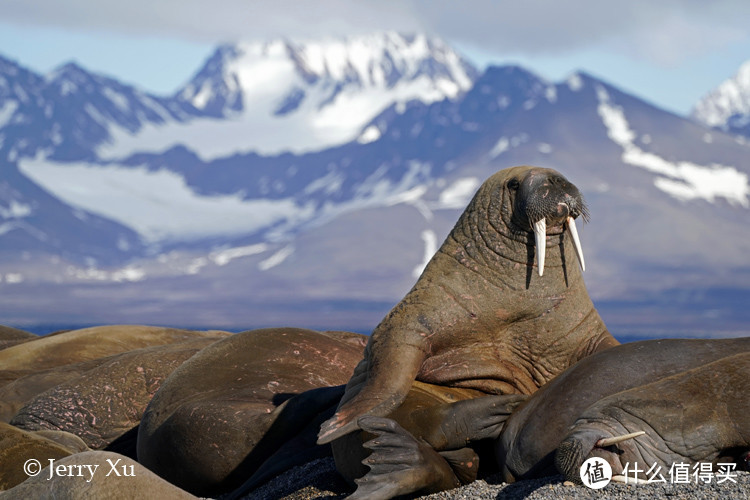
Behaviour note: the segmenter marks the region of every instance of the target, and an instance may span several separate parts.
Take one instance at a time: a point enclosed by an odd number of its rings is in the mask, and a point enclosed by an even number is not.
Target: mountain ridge
[[[18,244],[0,268],[2,294],[10,314],[30,310],[18,298],[49,286],[58,294],[91,298],[103,312],[111,302],[136,316],[154,319],[180,317],[196,325],[213,321],[267,325],[279,318],[294,318],[301,325],[345,324],[362,317],[371,322],[408,289],[482,181],[497,170],[520,163],[556,168],[581,189],[591,209],[592,222],[579,229],[587,262],[586,282],[594,300],[615,305],[611,316],[626,322],[620,311],[631,310],[660,325],[711,325],[715,314],[725,315],[724,326],[742,324],[742,310],[725,310],[709,299],[710,309],[695,308],[694,299],[715,290],[746,290],[750,271],[746,257],[750,250],[746,221],[750,197],[748,145],[729,133],[668,112],[583,71],[552,83],[519,66],[489,67],[472,81],[471,87],[451,98],[429,101],[392,99],[388,106],[366,120],[349,141],[321,149],[279,153],[235,150],[224,156],[204,156],[187,138],[170,148],[109,157],[100,155],[100,145],[91,143],[84,155],[43,156],[32,148],[18,148],[0,180],[0,227],[56,213],[85,213],[112,222],[92,250],[59,253],[59,245],[37,245],[35,252],[48,256],[41,260],[19,258]],[[94,313],[89,309],[75,312],[75,302],[59,297],[48,313],[62,315],[62,305],[72,308],[61,321]],[[679,298],[681,289],[696,291],[682,302],[696,310],[673,308],[659,301],[660,293]],[[59,204],[37,208],[29,184],[35,183]],[[117,245],[119,233],[130,235],[118,253],[107,255],[107,245]],[[70,233],[69,227],[46,224],[40,234]],[[301,108],[281,99],[289,105],[279,121]],[[665,312],[654,311],[648,303],[660,304]],[[188,112],[201,109],[185,100]],[[211,120],[233,120],[216,114]]]

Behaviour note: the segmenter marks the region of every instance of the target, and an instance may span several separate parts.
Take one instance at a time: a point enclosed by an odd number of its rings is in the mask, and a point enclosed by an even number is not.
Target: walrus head
[[[526,168],[521,170],[507,181],[507,188],[515,193],[511,221],[518,228],[524,231],[534,231],[536,254],[539,275],[543,276],[546,248],[546,234],[561,234],[566,228],[569,232],[581,266],[585,271],[585,262],[574,219],[580,216],[584,221],[588,221],[588,211],[580,191],[562,175],[555,170],[539,168]]]
[[[580,484],[581,480],[579,472],[581,467],[585,460],[594,456],[608,460],[611,466],[618,460],[618,456],[622,454],[622,450],[617,449],[615,445],[646,435],[646,431],[639,431],[622,435],[606,437],[601,437],[602,431],[596,431],[592,429],[587,429],[570,435],[560,443],[555,453],[555,465],[560,473],[564,474],[567,480]],[[611,478],[617,483],[623,475]]]

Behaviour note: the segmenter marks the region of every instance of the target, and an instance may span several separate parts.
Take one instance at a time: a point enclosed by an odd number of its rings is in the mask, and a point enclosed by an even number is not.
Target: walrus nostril
[[[558,471],[566,477],[566,480],[580,484],[582,483],[579,472],[579,469],[583,462],[584,456],[582,444],[580,440],[573,439],[569,439],[564,441],[559,445],[555,454],[555,465]]]

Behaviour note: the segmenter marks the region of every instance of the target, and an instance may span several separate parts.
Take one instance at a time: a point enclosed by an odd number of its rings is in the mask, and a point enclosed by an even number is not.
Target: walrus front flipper
[[[366,348],[364,358],[355,369],[336,414],[322,425],[318,437],[318,444],[326,444],[359,428],[357,422],[359,417],[368,416],[386,416],[403,402],[413,383],[426,354],[418,340],[411,343],[382,337],[372,338]],[[379,351],[377,357],[370,354],[375,350]]]
[[[372,450],[371,455],[362,462],[371,469],[364,477],[355,480],[358,489],[347,499],[352,500],[384,500],[418,491],[428,493],[446,490],[460,486],[460,482],[447,461],[429,446],[418,441],[392,419],[367,416],[358,419],[358,424],[361,429],[376,436],[365,443],[364,447]]]
[[[414,412],[414,418],[423,424],[419,427],[426,432],[420,436],[437,451],[461,449],[470,443],[486,439],[496,439],[502,432],[506,421],[517,407],[528,399],[528,395],[513,395],[493,395],[443,404],[427,408]]]

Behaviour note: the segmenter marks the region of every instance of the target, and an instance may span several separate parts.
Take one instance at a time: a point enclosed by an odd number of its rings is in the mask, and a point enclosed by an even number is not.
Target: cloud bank
[[[488,52],[511,53],[528,56],[555,55],[593,45],[603,46],[629,56],[664,66],[676,65],[688,59],[748,38],[747,25],[750,3],[743,0],[679,0],[611,2],[592,0],[528,0],[523,2],[490,0],[387,0],[354,2],[350,0],[216,0],[209,2],[205,0],[130,0],[126,2],[109,0],[14,0],[3,5],[4,22],[69,30],[96,31],[126,35],[171,38],[207,43],[243,40],[266,40],[273,37],[316,38],[322,36],[345,36],[386,29],[404,32],[424,32]]]

